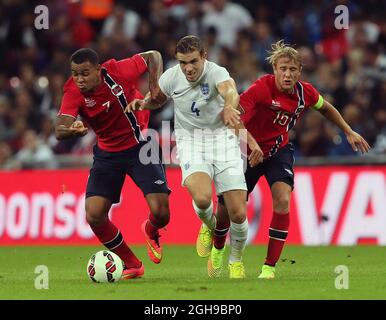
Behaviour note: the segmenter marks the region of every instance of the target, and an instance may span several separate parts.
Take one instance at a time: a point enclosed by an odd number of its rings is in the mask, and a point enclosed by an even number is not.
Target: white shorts
[[[241,157],[241,153],[238,138],[232,134],[232,136],[222,137],[208,137],[204,141],[192,141],[181,139],[177,139],[177,157],[179,161],[182,172],[182,184],[184,187],[186,178],[192,174],[198,172],[204,172],[208,174],[214,182],[217,194],[218,195],[231,190],[247,190],[244,174],[243,162]]]

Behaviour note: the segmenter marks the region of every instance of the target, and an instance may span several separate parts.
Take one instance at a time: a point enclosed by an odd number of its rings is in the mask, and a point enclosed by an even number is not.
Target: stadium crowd
[[[208,50],[208,59],[227,68],[236,82],[240,93],[262,75],[272,71],[265,59],[272,43],[282,38],[301,52],[304,63],[301,79],[311,82],[326,99],[334,104],[354,130],[361,134],[373,147],[371,153],[386,155],[386,21],[383,16],[386,11],[386,3],[382,0],[324,0],[301,1],[277,0],[273,1],[235,0],[154,0],[144,1],[92,0],[57,0],[45,1],[5,0],[0,3],[0,169],[32,168],[37,166],[56,167],[56,154],[90,154],[96,137],[91,133],[80,139],[57,141],[54,136],[53,123],[60,105],[64,83],[70,75],[69,57],[77,48],[92,47],[99,53],[102,62],[113,57],[118,60],[139,52],[155,49],[162,53],[165,69],[175,64],[174,51],[177,39],[188,34],[198,35],[203,39]],[[338,129],[325,122],[317,112],[309,112],[292,133],[292,139],[298,156],[336,156],[355,155]],[[170,104],[152,113],[149,126],[160,131],[162,121],[173,120],[173,106]],[[35,6],[45,4],[49,10],[49,27],[46,31],[35,28]],[[334,23],[337,16],[333,9],[342,4],[349,8],[349,29],[337,29]]]

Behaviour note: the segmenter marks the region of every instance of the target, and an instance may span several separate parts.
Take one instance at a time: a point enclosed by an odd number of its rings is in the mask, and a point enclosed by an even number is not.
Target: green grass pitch
[[[135,300],[182,299],[249,300],[272,299],[386,299],[386,256],[384,247],[370,246],[340,247],[305,247],[287,245],[277,266],[277,278],[273,281],[258,280],[257,276],[266,252],[266,246],[247,246],[244,257],[247,278],[243,280],[229,280],[226,268],[221,278],[209,279],[206,272],[206,259],[197,257],[194,246],[164,246],[164,259],[160,265],[153,264],[148,258],[144,246],[134,246],[133,250],[145,264],[145,277],[111,284],[97,284],[90,281],[86,273],[86,265],[90,256],[103,247],[0,247],[0,299],[130,299]],[[49,289],[35,289],[35,280],[39,275],[34,272],[37,265],[46,265],[49,271]],[[349,289],[335,289],[336,276],[335,268],[340,265],[347,266],[349,273]]]

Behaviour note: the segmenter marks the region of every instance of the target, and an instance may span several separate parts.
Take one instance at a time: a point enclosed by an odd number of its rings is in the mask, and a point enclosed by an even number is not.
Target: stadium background
[[[69,75],[69,57],[74,50],[86,46],[94,47],[103,61],[110,58],[120,59],[142,51],[157,49],[162,53],[165,69],[176,63],[173,56],[176,40],[187,34],[196,34],[203,38],[208,49],[209,59],[227,68],[236,81],[240,93],[258,77],[271,70],[265,61],[266,52],[274,41],[284,38],[287,43],[295,44],[303,56],[305,64],[302,79],[313,83],[325,98],[334,104],[352,127],[366,138],[374,149],[366,156],[354,154],[341,132],[327,122],[316,112],[308,112],[290,136],[296,147],[296,183],[291,205],[292,219],[288,242],[293,244],[322,245],[328,244],[351,245],[359,243],[386,244],[386,25],[384,17],[385,1],[233,1],[219,0],[197,1],[188,0],[118,1],[39,1],[5,0],[0,3],[0,245],[77,244],[97,244],[84,220],[84,192],[95,137],[91,132],[84,138],[57,142],[53,132],[54,120],[60,104],[63,85]],[[170,199],[172,220],[162,239],[166,243],[194,243],[200,223],[193,211],[187,192],[180,187],[180,169],[169,165],[167,175],[173,192]],[[143,244],[139,226],[147,214],[144,198],[128,178],[119,205],[112,209],[112,218],[122,230],[128,243]],[[255,190],[248,207],[248,215],[251,223],[250,242],[265,243],[271,212],[270,192],[265,181],[261,181]],[[167,138],[162,130],[162,121],[172,121],[173,105],[169,105],[151,114],[150,127],[159,130],[162,141]],[[349,8],[349,30],[334,29],[334,8],[341,3]],[[46,4],[49,10],[49,30],[37,30],[34,26],[35,17],[34,8],[39,4]],[[227,6],[228,17],[216,12],[215,6],[223,3]],[[92,7],[97,3],[106,4],[107,9],[99,11]],[[143,78],[143,91],[147,82]]]

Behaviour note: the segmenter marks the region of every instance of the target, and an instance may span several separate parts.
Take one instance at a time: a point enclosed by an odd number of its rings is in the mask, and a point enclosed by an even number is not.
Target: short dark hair
[[[194,51],[198,51],[201,55],[204,54],[205,50],[204,46],[200,38],[196,36],[190,35],[184,37],[179,40],[176,46],[175,54],[180,53],[184,54],[193,52]]]
[[[99,57],[97,53],[93,49],[89,48],[81,48],[73,53],[71,56],[70,61],[79,64],[83,63],[87,61],[94,65],[99,64]]]

